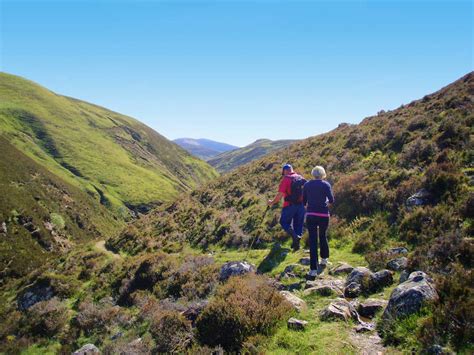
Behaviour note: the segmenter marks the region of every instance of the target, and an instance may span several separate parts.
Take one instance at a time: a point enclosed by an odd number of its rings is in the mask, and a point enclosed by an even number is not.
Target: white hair
[[[326,178],[326,174],[325,169],[321,166],[315,166],[312,170],[311,175],[316,179],[322,179]]]

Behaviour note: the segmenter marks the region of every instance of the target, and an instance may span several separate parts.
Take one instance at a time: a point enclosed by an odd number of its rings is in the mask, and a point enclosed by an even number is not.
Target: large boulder
[[[224,264],[221,268],[219,277],[220,281],[224,281],[233,276],[243,275],[248,273],[252,273],[256,271],[256,268],[251,264],[245,261],[231,261],[233,262],[228,262]]]
[[[317,279],[313,281],[307,281],[305,288],[304,295],[308,295],[317,294],[323,296],[340,296],[343,294],[344,286],[344,281],[334,278],[329,278],[325,279]]]
[[[371,288],[371,292],[375,292],[393,284],[393,274],[391,271],[387,270],[381,270],[373,274],[373,276]]]
[[[362,267],[357,267],[349,274],[346,280],[344,293],[347,297],[351,297],[351,298],[359,296],[362,293],[366,294],[370,294],[376,292],[381,289],[393,283],[393,275],[391,271],[387,270],[382,270],[375,273],[371,272],[368,268]]]
[[[73,355],[96,355],[101,354],[100,350],[93,344],[87,344],[85,345],[73,353]]]
[[[350,265],[346,263],[342,262],[339,263],[333,268],[329,271],[329,274],[334,275],[348,274],[352,272],[354,268]]]
[[[327,321],[334,320],[339,320],[348,321],[352,319],[358,322],[358,316],[357,312],[355,308],[351,303],[344,299],[339,299],[332,302],[327,308],[323,309],[320,315],[321,320]]]
[[[432,283],[433,281],[422,272],[413,272],[406,281],[397,286],[393,291],[390,297],[389,302],[384,312],[383,317],[384,320],[389,320],[396,319],[410,315],[419,311],[423,305],[430,301],[434,301],[438,299],[438,295]]]
[[[372,318],[387,305],[387,301],[383,300],[375,299],[368,299],[362,303],[358,304],[357,310],[360,316],[367,318]]]
[[[406,257],[400,257],[389,261],[387,264],[387,268],[394,271],[399,271],[403,270],[407,268],[408,260]]]
[[[280,291],[280,293],[293,307],[293,308],[299,312],[307,308],[307,306],[306,302],[292,293],[288,291]]]

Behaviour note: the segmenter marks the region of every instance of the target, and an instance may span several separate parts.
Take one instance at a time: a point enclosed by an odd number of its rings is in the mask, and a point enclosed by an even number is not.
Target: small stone
[[[366,301],[358,305],[357,310],[360,315],[367,318],[373,318],[376,314],[378,312],[384,309],[384,308],[387,304],[387,301],[383,300],[373,299],[367,299]]]
[[[351,282],[350,284],[345,287],[344,292],[344,296],[348,298],[355,298],[359,296],[362,292],[361,285],[355,282]]]
[[[291,264],[287,266],[286,266],[284,270],[280,275],[281,278],[295,278],[304,277],[304,276],[307,272],[307,271],[302,265],[298,264]]]
[[[117,333],[111,336],[110,339],[113,340],[117,340],[117,339],[122,337],[123,335],[123,333],[121,332],[117,332]]]
[[[408,259],[405,257],[400,257],[389,261],[387,264],[387,268],[394,271],[398,271],[406,269],[408,263]]]
[[[333,268],[329,271],[329,274],[334,275],[348,274],[351,273],[354,268],[350,265],[346,263],[339,263],[338,265]]]
[[[325,321],[335,320],[339,320],[348,321],[351,319],[358,320],[358,316],[357,312],[351,303],[343,299],[338,299],[332,303],[321,312],[321,319]]]
[[[338,296],[342,295],[342,293],[339,289],[329,285],[321,285],[323,286],[318,286],[307,289],[302,293],[306,296],[309,296],[315,294],[323,296]]]
[[[371,323],[363,323],[358,325],[354,328],[357,333],[368,332],[374,331],[375,329],[375,325]]]
[[[249,263],[245,261],[232,261],[234,262],[229,262],[224,264],[221,268],[219,280],[220,278],[220,281],[224,281],[231,277],[232,276],[243,275],[248,273],[252,273],[256,271],[255,267]]]
[[[428,204],[431,198],[431,194],[425,189],[421,189],[413,195],[409,197],[406,201],[406,205],[409,207],[419,206],[423,205]]]
[[[7,234],[7,227],[6,222],[2,222],[0,226],[0,234]]]
[[[191,321],[193,325],[194,323],[198,317],[207,305],[209,301],[201,301],[203,302],[198,302],[193,304],[181,313],[186,319],[190,321]]]
[[[92,355],[101,354],[101,353],[97,347],[93,344],[87,344],[85,345],[73,353],[73,355]]]
[[[307,306],[306,302],[292,293],[288,291],[280,291],[280,293],[298,312],[302,311],[302,310],[307,308]]]
[[[299,261],[300,264],[305,266],[309,266],[310,264],[310,258],[308,257],[303,257],[305,258],[301,258]]]
[[[389,254],[394,255],[404,255],[408,254],[408,250],[404,247],[397,247],[389,249]]]
[[[306,327],[308,323],[307,321],[297,319],[292,317],[292,318],[289,319],[287,324],[289,329],[298,330],[304,330]]]

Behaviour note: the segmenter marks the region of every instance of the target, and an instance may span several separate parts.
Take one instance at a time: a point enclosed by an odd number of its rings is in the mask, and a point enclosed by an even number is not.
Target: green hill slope
[[[131,118],[82,101],[58,95],[38,85],[18,77],[2,73],[0,77],[0,132],[21,151],[52,172],[66,181],[91,193],[106,206],[119,213],[126,214],[125,205],[132,207],[169,201],[180,192],[188,190],[216,176],[215,171],[205,163],[195,158],[145,125]]]
[[[279,209],[266,210],[266,201],[276,193],[282,164],[288,162],[308,178],[312,167],[317,164],[325,166],[335,191],[336,202],[332,209],[331,246],[338,252],[345,250],[364,257],[373,270],[384,268],[390,255],[387,251],[390,247],[405,246],[410,252],[408,256],[408,271],[423,270],[432,275],[437,281],[442,297],[435,310],[386,334],[386,342],[397,344],[414,344],[418,347],[428,346],[433,338],[425,334],[435,334],[440,343],[452,345],[455,349],[469,349],[470,328],[474,315],[470,310],[474,296],[472,285],[473,236],[473,171],[474,75],[470,73],[449,86],[402,107],[367,118],[357,125],[343,124],[331,132],[310,138],[244,166],[179,199],[170,205],[159,208],[137,223],[131,224],[121,236],[108,240],[108,246],[114,250],[141,255],[157,250],[178,251],[188,244],[204,250],[219,253],[220,247],[230,250],[241,259],[245,254],[233,249],[251,246],[268,250],[268,243],[276,241],[284,242],[287,237],[279,225]],[[261,272],[274,272],[287,255],[271,252],[258,263]],[[421,206],[407,206],[407,199],[421,189],[425,190],[425,199]]]
[[[259,353],[387,353],[421,352],[435,343],[458,353],[472,353],[473,298],[473,167],[474,77],[472,73],[441,90],[395,110],[367,118],[359,125],[343,124],[333,131],[307,139],[246,165],[161,206],[131,223],[120,235],[112,235],[104,245],[95,241],[78,245],[48,266],[0,287],[0,352],[70,353],[91,342],[105,353],[208,353],[221,351],[215,345],[222,345],[228,352]],[[388,248],[404,246],[408,251],[408,271],[425,270],[435,279],[440,298],[437,304],[396,323],[393,329],[381,329],[385,347],[377,339],[376,333],[356,334],[353,321],[324,321],[319,315],[337,296],[308,294],[304,289],[307,267],[301,266],[305,251],[290,252],[288,239],[278,224],[279,208],[266,210],[266,200],[275,194],[280,177],[281,163],[291,162],[306,177],[315,164],[324,165],[334,186],[336,202],[332,209],[330,240],[332,262],[345,261],[354,266],[370,266],[374,271],[385,268],[389,257]],[[246,260],[254,264],[261,275],[223,279],[219,269],[225,262]],[[279,292],[271,285],[284,288],[307,302],[300,312],[290,310]],[[291,315],[309,322],[305,331],[290,330],[286,322]],[[406,200],[423,187],[426,196],[419,206],[408,206]],[[395,282],[370,296],[387,299],[401,275],[395,272]],[[320,280],[344,282],[344,276],[325,276]],[[367,295],[361,295],[357,300],[365,302]],[[60,226],[57,216],[51,217]]]
[[[244,147],[220,154],[219,155],[208,160],[208,163],[214,167],[220,172],[228,172],[240,166],[248,163],[274,151],[288,146],[297,141],[293,140],[281,140],[273,141],[266,139],[260,139]]]

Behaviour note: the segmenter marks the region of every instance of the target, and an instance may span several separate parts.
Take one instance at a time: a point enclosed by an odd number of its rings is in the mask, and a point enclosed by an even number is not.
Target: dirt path
[[[113,252],[109,250],[105,247],[105,240],[101,240],[97,242],[96,242],[94,246],[96,249],[110,256],[115,259],[121,259],[122,257],[120,255]]]
[[[358,349],[360,354],[365,355],[374,355],[385,354],[387,349],[383,345],[381,339],[376,332],[370,333],[360,333],[352,332],[349,338],[352,344]]]

